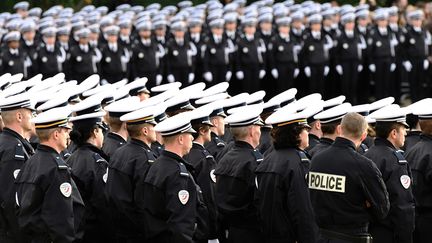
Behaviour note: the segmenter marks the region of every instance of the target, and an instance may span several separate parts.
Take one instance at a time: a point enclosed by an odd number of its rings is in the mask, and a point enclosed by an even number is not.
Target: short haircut
[[[334,134],[336,131],[337,126],[341,124],[337,122],[335,123],[334,121],[333,123],[325,124],[321,123],[321,129],[324,135],[325,134]]]
[[[423,120],[419,120],[419,123],[423,134],[430,135],[432,135],[432,120],[430,119],[427,119]]]
[[[289,147],[294,148],[298,148],[301,143],[300,134],[304,129],[308,129],[304,126],[303,126],[297,124],[292,124],[288,125],[279,127],[274,127],[271,132],[272,139],[274,148],[276,149],[280,149]]]
[[[15,121],[15,117],[18,110],[12,110],[8,111],[2,111],[1,115],[4,123],[6,125],[4,126],[9,126],[8,125],[13,123]]]
[[[392,130],[396,129],[397,131],[400,127],[404,127],[405,126],[401,124],[396,122],[377,122],[375,128],[376,133],[376,137],[387,139]]]
[[[247,137],[247,136],[249,132],[248,126],[244,126],[246,127],[230,127],[230,130],[232,134],[236,141],[237,140],[241,140]]]
[[[36,129],[36,133],[40,141],[40,142],[44,142],[49,140],[52,133],[58,129],[60,128],[52,128],[50,129]]]
[[[362,136],[366,131],[368,126],[367,122],[363,116],[357,113],[353,112],[349,112],[343,117],[341,122],[342,134],[346,136],[350,136],[351,137],[360,139]]]
[[[136,138],[140,136],[141,135],[141,131],[142,129],[145,125],[145,123],[141,123],[143,124],[135,124],[131,125],[129,124],[127,125],[127,129],[128,133],[131,138]]]
[[[210,128],[210,126],[206,124],[198,123],[194,124],[192,124],[192,128],[196,131],[196,133],[192,133],[192,135],[194,139],[198,138],[199,134],[200,135],[199,133],[201,129],[205,129],[205,131],[209,130]]]
[[[117,117],[108,116],[108,124],[110,128],[111,131],[116,132],[120,130],[123,123],[120,119],[121,118]]]

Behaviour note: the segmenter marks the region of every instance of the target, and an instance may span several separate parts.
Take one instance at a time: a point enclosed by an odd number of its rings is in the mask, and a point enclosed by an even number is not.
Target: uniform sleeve
[[[386,184],[388,190],[391,195],[391,209],[389,215],[392,224],[395,228],[395,236],[398,242],[412,242],[412,234],[414,230],[414,201],[412,193],[412,188],[410,184],[408,188],[405,188],[402,184],[404,179],[411,174],[406,170],[409,170],[408,166],[400,165],[398,164]]]
[[[194,186],[188,186],[190,179],[177,173],[166,180],[166,195],[165,195],[167,203],[166,208],[169,211],[170,215],[167,222],[173,235],[171,242],[182,243],[191,243],[193,242],[192,238],[194,233],[196,220],[195,221],[196,213],[196,194]]]
[[[372,161],[368,160],[360,163],[367,163],[367,167],[362,176],[362,182],[363,192],[366,198],[367,202],[370,204],[372,213],[377,219],[382,219],[386,217],[389,211],[390,206],[388,193],[385,185],[380,171]]]
[[[286,203],[289,210],[290,216],[293,222],[296,232],[295,232],[298,237],[298,241],[304,243],[312,243],[316,242],[318,233],[318,228],[314,220],[310,220],[315,218],[311,202],[308,186],[304,176],[300,163],[291,173],[290,180],[286,182],[289,189]]]

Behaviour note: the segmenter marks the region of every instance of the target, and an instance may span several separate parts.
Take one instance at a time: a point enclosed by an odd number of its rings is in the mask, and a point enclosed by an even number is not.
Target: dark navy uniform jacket
[[[316,216],[317,223],[319,227],[328,229],[353,228],[362,228],[366,227],[372,218],[382,219],[387,216],[390,207],[388,195],[381,173],[373,161],[357,153],[354,143],[347,139],[338,136],[333,144],[327,149],[317,154],[311,161],[311,169],[309,173],[309,185],[312,203]]]
[[[126,145],[118,149],[111,158],[108,173],[108,177],[106,187],[106,192],[114,223],[117,233],[124,237],[133,237],[137,238],[144,237],[143,212],[139,212],[137,205],[147,195],[143,193],[143,183],[149,169],[155,160],[155,158],[151,150],[144,142],[132,138]]]
[[[262,163],[259,164],[256,170],[257,178],[257,192],[259,200],[259,208],[262,230],[268,242],[316,242],[317,238],[318,230],[317,226],[314,220],[314,215],[312,205],[310,200],[309,191],[304,171],[303,160],[307,158],[304,152],[293,148],[288,148],[278,149],[274,148],[271,152],[266,155]]]
[[[117,149],[123,146],[127,143],[121,136],[112,132],[108,132],[104,139],[102,150],[107,156],[111,157]]]
[[[387,139],[377,138],[375,140],[375,145],[369,149],[365,156],[375,162],[378,168],[381,172],[389,194],[390,202],[390,210],[388,215],[384,220],[372,221],[371,228],[375,225],[388,228],[393,234],[394,240],[398,242],[408,242],[412,241],[412,233],[414,229],[414,220],[415,208],[411,184],[411,171],[407,161],[404,157],[401,152],[396,149]]]
[[[63,243],[71,243],[82,237],[81,226],[84,215],[84,203],[78,190],[71,176],[70,168],[56,151],[52,148],[45,145],[39,145],[35,153],[23,166],[16,180],[17,188],[18,222],[21,229],[29,236],[33,239],[44,239],[48,242]]]
[[[221,138],[214,133],[212,131],[211,136],[211,141],[204,145],[206,149],[215,159],[219,153],[225,148],[226,144]]]
[[[0,229],[4,233],[8,232],[13,235],[19,234],[18,231],[18,225],[17,218],[15,214],[15,194],[16,188],[14,184],[20,170],[24,164],[34,152],[32,146],[20,135],[14,131],[5,127],[0,135],[0,184],[2,185],[2,189],[0,192]]]

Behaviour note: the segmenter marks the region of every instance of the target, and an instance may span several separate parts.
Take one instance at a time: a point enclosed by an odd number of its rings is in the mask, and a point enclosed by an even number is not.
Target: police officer
[[[83,28],[76,33],[79,39],[79,43],[71,47],[69,52],[68,59],[70,71],[68,72],[70,76],[69,79],[72,80],[77,80],[79,84],[86,78],[91,75],[97,73],[97,64],[101,58],[100,53],[93,48],[89,46],[89,40],[90,30],[87,28]]]
[[[272,75],[276,80],[276,90],[280,91],[282,90],[286,90],[293,87],[295,78],[299,75],[298,62],[298,55],[301,50],[301,46],[296,43],[290,34],[291,17],[285,17],[276,20],[278,30],[278,34],[275,35],[272,40],[272,47],[271,51],[270,60],[272,68],[271,71]]]
[[[28,78],[32,77],[37,74],[37,70],[34,69],[34,67],[31,62],[35,57],[36,56],[37,48],[39,44],[37,39],[35,38],[36,36],[36,25],[34,21],[32,20],[26,20],[21,24],[20,28],[21,36],[21,41],[20,46],[21,48],[26,54],[29,58],[26,64],[27,68],[27,73],[24,78]]]
[[[34,69],[39,73],[40,73],[45,77],[52,77],[58,73],[63,71],[63,64],[66,59],[66,53],[62,47],[56,45],[56,27],[48,27],[43,30],[42,35],[43,42],[38,48],[35,56],[36,58],[33,62]]]
[[[375,84],[375,97],[378,99],[383,98],[390,95],[394,95],[396,87],[391,78],[391,74],[395,71],[396,65],[394,61],[395,53],[395,46],[397,45],[397,41],[394,35],[388,30],[388,14],[386,9],[378,9],[375,13],[374,19],[376,23],[375,27],[369,31],[368,46],[369,69],[372,74]]]
[[[209,116],[211,121],[213,125],[210,129],[210,133],[211,139],[209,142],[206,142],[205,147],[208,152],[214,157],[215,159],[218,154],[226,145],[226,143],[222,140],[220,136],[224,136],[223,135],[225,131],[225,124],[224,120],[226,116],[226,115],[223,110],[221,102],[217,103],[213,103],[213,109]]]
[[[66,149],[69,137],[68,117],[72,112],[68,109],[63,107],[49,110],[38,115],[38,117],[33,119],[40,143],[34,155],[23,166],[16,180],[17,187],[16,200],[18,207],[17,215],[19,225],[25,235],[31,237],[32,242],[60,242],[71,243],[81,239],[83,233],[80,227],[83,222],[84,212],[84,203],[74,181],[71,177],[70,169],[66,162],[62,159],[59,153]]]
[[[376,138],[373,145],[364,155],[373,161],[381,171],[385,183],[389,194],[391,210],[385,219],[371,222],[369,231],[377,242],[412,242],[412,234],[414,230],[414,200],[411,188],[411,171],[407,161],[399,149],[403,146],[408,125],[405,121],[405,112],[397,105],[392,105],[376,112],[370,116],[376,120],[375,130],[376,132]]]
[[[1,64],[0,66],[2,73],[9,73],[14,74],[23,73],[26,77],[29,64],[30,60],[29,58],[22,48],[20,48],[20,33],[17,31],[12,31],[5,35],[4,40],[7,44],[6,50],[1,51]]]
[[[102,57],[100,63],[100,70],[102,81],[102,83],[108,82],[109,83],[114,83],[118,81],[128,77],[128,73],[130,69],[128,64],[130,57],[128,49],[118,44],[118,40],[119,26],[110,26],[105,28],[105,33],[107,40],[107,44],[102,47],[101,50]]]
[[[261,233],[257,209],[254,202],[255,198],[255,176],[254,172],[259,163],[263,160],[263,156],[259,151],[255,149],[259,144],[260,134],[260,128],[263,124],[259,116],[262,111],[262,105],[253,105],[241,109],[241,111],[228,116],[224,121],[230,125],[231,131],[235,139],[233,148],[226,153],[218,163],[214,174],[216,175],[216,201],[218,209],[222,219],[222,229],[227,231],[228,240],[233,243],[240,242],[263,242],[264,239]]]
[[[272,68],[270,60],[272,56],[272,51],[273,47],[272,42],[273,34],[273,15],[268,7],[262,7],[260,10],[261,14],[258,17],[258,28],[257,35],[264,43],[266,50],[266,52],[262,54],[263,58],[264,65],[264,69],[266,73],[262,80],[260,84],[260,89],[262,89],[268,93],[268,94],[274,95],[277,91],[274,86],[276,77],[271,73]]]
[[[209,25],[211,33],[207,38],[205,45],[206,45],[203,61],[204,80],[213,85],[227,81],[230,81],[232,74],[232,67],[230,61],[230,57],[234,51],[234,45],[231,39],[225,36],[223,31],[224,21],[223,19],[215,19],[210,22]]]
[[[323,151],[332,145],[336,138],[336,137],[340,136],[340,123],[344,115],[348,112],[351,106],[348,102],[343,104],[339,105],[330,109],[323,111],[314,116],[314,119],[319,120],[321,125],[321,131],[323,132],[323,136],[320,138],[320,142],[308,152],[311,157]]]
[[[193,58],[197,53],[196,45],[187,38],[185,38],[186,29],[186,25],[183,21],[179,21],[171,24],[171,31],[173,32],[174,38],[170,39],[166,45],[167,51],[167,80],[171,83],[175,81],[181,82],[185,86],[191,84],[194,80],[195,76],[193,72]]]
[[[199,220],[199,216],[200,208],[205,210],[202,206],[200,199],[201,195],[195,182],[191,174],[192,166],[181,157],[188,154],[192,146],[192,133],[195,133],[190,124],[190,118],[184,113],[171,117],[155,126],[155,130],[163,135],[165,149],[150,168],[147,175],[144,180],[144,184],[143,195],[152,195],[151,197],[143,196],[143,202],[139,204],[145,212],[146,228],[148,233],[147,238],[150,242],[187,242],[192,243],[196,233],[203,230],[203,221]]]
[[[150,167],[155,160],[155,158],[150,148],[151,143],[156,142],[156,134],[154,128],[156,123],[154,119],[154,109],[150,107],[137,110],[126,114],[119,118],[127,123],[127,128],[131,138],[126,145],[118,149],[111,158],[108,173],[109,174],[106,185],[106,192],[113,219],[116,235],[116,239],[119,243],[123,241],[130,242],[142,242],[145,238],[145,229],[144,212],[140,211],[137,205],[148,194],[143,194],[143,181]]]
[[[330,70],[329,67],[329,50],[333,47],[333,43],[332,39],[321,30],[321,26],[322,16],[318,14],[313,15],[309,16],[310,32],[304,35],[304,44],[301,56],[304,67],[303,70],[306,76],[308,81],[309,89],[312,92],[318,92],[322,94],[324,93],[324,81]]]
[[[409,25],[407,25],[407,32],[405,35],[405,42],[402,44],[406,54],[406,59],[403,63],[405,68],[409,73],[410,93],[412,101],[417,101],[426,97],[429,93],[430,88],[428,84],[429,80],[428,77],[429,63],[428,57],[430,54],[430,48],[432,44],[432,39],[431,34],[422,27],[423,12],[420,9],[407,14]]]
[[[419,120],[422,131],[421,140],[408,151],[405,156],[412,170],[412,191],[414,195],[416,207],[414,239],[414,242],[422,243],[430,241],[430,229],[432,225],[431,215],[432,209],[430,187],[432,162],[431,158],[432,138],[431,102],[427,102],[418,109],[414,111],[414,114],[419,116]]]
[[[106,106],[104,110],[108,112],[108,116],[107,119],[110,130],[106,135],[102,149],[110,158],[117,149],[123,146],[127,143],[129,136],[127,129],[126,122],[120,120],[120,117],[136,109],[136,107],[140,100],[138,97],[128,97],[130,98],[121,99],[117,101]]]
[[[266,119],[266,124],[273,124],[272,138],[273,136],[273,149],[266,155],[264,160],[259,164],[256,170],[257,195],[259,202],[259,212],[261,217],[263,234],[265,238],[265,242],[316,242],[318,234],[318,227],[313,219],[314,215],[309,195],[308,185],[305,179],[305,173],[303,163],[308,163],[309,159],[303,150],[308,146],[308,141],[307,130],[309,129],[304,113],[289,114],[284,111],[280,112],[275,112]],[[300,214],[295,212],[303,212]]]
[[[109,227],[109,212],[107,203],[104,192],[107,176],[108,162],[109,158],[103,153],[101,149],[103,142],[103,130],[106,128],[102,122],[102,116],[106,113],[102,112],[89,113],[73,117],[69,120],[73,123],[73,129],[70,134],[70,140],[78,147],[67,160],[68,165],[72,168],[72,177],[76,183],[85,204],[85,221],[83,225],[84,233],[82,242],[112,242],[112,231],[106,232]]]
[[[33,124],[31,121],[33,108],[29,99],[23,95],[19,96],[13,96],[4,100],[0,103],[0,107],[2,111],[1,115],[4,125],[3,131],[0,135],[1,152],[0,163],[0,179],[1,183],[4,187],[0,195],[2,208],[0,208],[0,241],[5,242],[12,242],[23,243],[28,241],[23,234],[19,231],[17,218],[15,214],[15,188],[14,183],[20,170],[23,165],[35,152],[27,139],[34,128]]]
[[[151,36],[152,25],[150,21],[144,21],[139,23],[136,27],[138,34],[138,38],[136,39],[132,48],[133,52],[131,60],[131,66],[132,78],[134,79],[142,77],[148,77],[148,88],[151,88],[162,83],[162,67],[161,62],[165,52],[164,48]]]
[[[370,73],[368,67],[368,45],[367,41],[366,42],[366,49],[362,49],[362,56],[361,63],[362,67],[360,71],[359,70],[358,84],[365,88],[360,89],[356,92],[358,99],[359,103],[365,103],[369,102],[369,98],[372,94],[371,90],[371,80]],[[364,7],[358,6],[355,13],[356,17],[356,21],[355,32],[360,35],[363,39],[368,40],[369,30],[369,19],[370,21],[369,14],[368,5],[360,5]]]
[[[337,40],[337,44],[334,50],[335,66],[336,71],[340,77],[341,85],[343,94],[350,94],[349,101],[355,104],[358,103],[357,95],[358,85],[358,74],[363,68],[361,61],[362,61],[362,55],[363,49],[366,49],[366,42],[364,38],[355,31],[355,13],[349,13],[341,16],[341,23],[344,27],[341,34]]]
[[[156,132],[156,141],[154,141],[151,145],[151,149],[153,153],[156,158],[160,156],[160,155],[164,149],[163,140],[163,138],[159,132]],[[156,123],[160,123],[161,122],[167,118],[167,116],[165,112],[166,108],[166,106],[162,104],[161,106],[161,104],[157,106],[155,114],[155,119]]]
[[[259,90],[260,86],[260,80],[266,75],[264,57],[266,50],[265,43],[256,34],[256,24],[257,20],[252,17],[248,18],[244,18],[242,22],[243,34],[237,41],[237,48],[235,65],[236,77],[240,82],[240,90],[246,92],[251,93]]]
[[[195,45],[197,52],[192,61],[193,71],[195,77],[194,82],[197,83],[203,81],[203,61],[204,53],[206,48],[205,44],[206,40],[206,35],[202,31],[203,22],[201,18],[196,17],[192,17],[188,21],[189,36],[188,37],[193,44]]]
[[[323,242],[370,242],[371,237],[367,234],[368,230],[369,218],[374,217],[380,219],[384,218],[388,213],[390,205],[387,191],[380,172],[376,166],[372,161],[357,153],[356,149],[366,136],[367,123],[363,116],[356,113],[347,113],[342,120],[341,125],[341,136],[336,138],[335,142],[327,149],[316,155],[311,162],[311,169],[308,176],[309,185],[312,203],[316,217],[316,221],[321,230],[321,237]],[[360,168],[353,172],[352,168]]]
[[[210,107],[202,107],[190,112],[192,128],[198,132],[193,134],[194,139],[192,147],[189,153],[185,156],[183,158],[192,165],[194,169],[193,174],[197,184],[199,185],[202,191],[204,202],[207,207],[209,219],[208,224],[209,231],[207,237],[201,239],[197,242],[208,242],[208,240],[214,240],[218,238],[218,216],[214,193],[216,180],[215,172],[216,162],[213,156],[205,149],[204,144],[210,142],[211,138],[210,133],[210,129],[213,125],[210,120],[209,116],[211,111]]]

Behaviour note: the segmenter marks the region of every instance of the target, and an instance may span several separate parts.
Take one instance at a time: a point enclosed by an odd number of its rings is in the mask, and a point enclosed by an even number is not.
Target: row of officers
[[[104,26],[100,28],[82,28],[71,32],[69,28],[47,27],[37,32],[34,26],[30,25],[19,32],[13,31],[4,35],[1,56],[1,73],[24,73],[24,77],[31,77],[38,73],[51,77],[60,71],[66,73],[68,80],[82,81],[91,74],[98,73],[106,83],[113,83],[125,78],[132,80],[141,77],[149,77],[148,87],[178,81],[185,85],[204,81],[211,85],[226,81],[231,81],[230,93],[251,92],[263,89],[270,94],[296,86],[304,96],[308,92],[318,92],[329,98],[341,93],[352,94],[349,98],[352,103],[365,103],[369,97],[383,98],[390,95],[399,98],[402,83],[409,83],[411,100],[416,101],[426,97],[429,90],[431,34],[423,26],[424,14],[420,9],[407,13],[408,24],[404,26],[398,25],[398,11],[394,8],[383,8],[375,11],[371,24],[369,10],[342,14],[339,23],[334,23],[333,15],[314,14],[307,17],[307,25],[303,25],[305,16],[300,12],[288,17],[273,19],[272,15],[263,15],[258,18],[244,17],[239,24],[237,15],[212,20],[204,25],[203,21],[174,22],[169,25],[161,24],[154,26],[151,21],[143,21],[135,26]]]
[[[73,106],[57,106],[36,115],[28,95],[24,94],[4,99],[0,102],[1,114],[5,127],[0,135],[0,178],[3,188],[1,193],[0,236],[2,242],[62,243],[71,242],[334,242],[429,242],[431,225],[430,214],[432,208],[430,190],[432,104],[430,99],[424,99],[405,109],[393,103],[395,98],[387,98],[368,105],[352,106],[340,97],[323,102],[320,95],[314,94],[295,101],[296,90],[288,90],[275,97],[273,102],[262,103],[263,94],[246,107],[244,93],[220,102],[220,96],[205,97],[199,108],[193,109],[187,94],[198,90],[185,88],[189,91],[181,93],[166,108],[166,92],[155,96],[164,97],[146,107],[137,97],[126,98],[115,102],[104,108],[109,116],[102,110],[100,100],[88,98]],[[405,153],[400,150],[404,145],[407,127],[406,113],[418,117],[413,130],[420,128],[422,132]],[[39,141],[35,151],[28,141],[29,134],[36,133]],[[320,141],[310,135],[319,134]]]

